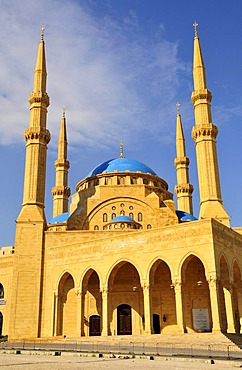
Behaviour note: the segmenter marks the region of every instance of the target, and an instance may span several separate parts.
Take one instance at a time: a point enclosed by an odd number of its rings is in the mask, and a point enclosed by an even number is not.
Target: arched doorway
[[[171,289],[172,284],[170,268],[164,261],[159,259],[153,265],[150,270],[150,289],[152,322],[152,333],[159,334],[167,329],[168,332],[168,326],[172,325],[176,325],[176,313],[175,294],[174,289]]]
[[[235,333],[235,326],[234,303],[232,295],[233,295],[233,292],[230,281],[230,274],[228,264],[224,256],[221,256],[220,261],[220,271],[219,294],[220,301],[221,321],[221,330],[224,332]]]
[[[182,268],[182,293],[183,305],[184,315],[183,313],[185,327],[188,332],[196,331],[199,332],[209,332],[212,330],[212,326],[211,307],[209,289],[208,283],[206,279],[204,266],[201,260],[197,257],[191,254],[184,262]]]
[[[77,321],[77,301],[74,286],[74,282],[73,278],[69,273],[65,273],[62,277],[59,284],[58,291],[58,314],[57,331],[57,335],[61,335],[72,336],[77,334],[77,329],[76,325]]]
[[[236,260],[233,265],[233,302],[235,321],[235,329],[236,333],[241,333],[242,315],[242,299],[241,287],[242,285],[240,268]]]
[[[100,316],[98,315],[91,315],[89,319],[89,336],[100,336],[101,334],[101,327]]]
[[[82,304],[82,309],[83,315],[81,319],[81,334],[86,336],[90,335],[93,336],[97,335],[101,335],[101,329],[102,307],[102,301],[100,289],[100,280],[98,275],[96,271],[90,268],[86,273],[83,279],[82,286],[83,297],[84,297]]]
[[[109,307],[109,315],[108,321],[109,325],[109,329],[112,335],[131,333],[135,335],[139,335],[143,333],[143,324],[142,319],[144,312],[143,291],[140,282],[139,274],[134,265],[126,261],[122,261],[115,266],[110,274],[108,283],[109,301],[108,299]],[[122,327],[126,321],[126,327]]]
[[[1,311],[0,313],[0,336],[2,336],[3,321],[3,315]]]
[[[132,321],[131,306],[130,306],[126,304],[122,304],[117,307],[117,334],[120,335],[132,335]]]

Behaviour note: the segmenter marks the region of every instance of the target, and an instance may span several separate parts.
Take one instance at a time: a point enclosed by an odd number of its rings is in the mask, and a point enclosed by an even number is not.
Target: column
[[[108,289],[107,287],[103,287],[101,291],[102,295],[102,331],[101,335],[104,336],[108,336],[109,332],[108,327],[109,323],[108,312]]]
[[[82,298],[83,296],[82,291],[78,290],[76,291],[77,301],[77,336],[81,336],[82,334],[82,326],[83,320],[82,303]]]
[[[151,318],[150,299],[150,288],[149,284],[145,283],[144,283],[143,287],[144,305],[144,309],[145,327],[145,334],[151,334],[152,332]]]
[[[51,336],[56,336],[56,330],[57,322],[56,324],[57,316],[57,312],[56,308],[57,304],[56,291],[53,291],[52,296],[52,327]]]
[[[232,289],[231,285],[228,287],[223,287],[224,296],[225,302],[226,311],[227,323],[227,332],[230,333],[235,333],[234,317],[233,310],[233,304]]]
[[[175,294],[176,310],[177,323],[178,329],[180,333],[184,333],[184,327],[185,329],[184,320],[183,306],[182,293],[182,282],[177,280],[174,285]]]
[[[219,282],[217,278],[215,277],[217,276],[213,277],[210,276],[209,281],[208,279],[210,298],[211,305],[212,321],[212,332],[221,332],[221,327],[220,308],[219,289]]]

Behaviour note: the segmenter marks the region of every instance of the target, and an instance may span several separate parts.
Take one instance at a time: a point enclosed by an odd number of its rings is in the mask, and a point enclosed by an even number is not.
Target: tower
[[[198,173],[198,178],[200,194],[200,219],[207,218],[215,218],[229,227],[229,221],[230,219],[223,205],[220,186],[219,172],[216,145],[216,139],[218,132],[217,126],[212,123],[211,106],[212,94],[207,88],[205,68],[201,51],[197,30],[198,25],[195,21],[194,25],[195,29],[194,46],[193,72],[194,86],[194,90],[191,97],[192,102],[194,106],[195,124],[192,131],[192,136],[195,142]]]
[[[55,162],[56,174],[56,178],[55,187],[52,188],[53,202],[53,217],[68,211],[68,199],[70,195],[70,189],[68,186],[68,170],[70,166],[69,162],[67,159],[67,139],[66,126],[65,107],[63,107],[63,111],[61,123],[60,130],[58,145],[58,157]]]
[[[177,184],[175,187],[175,192],[177,196],[177,202],[178,210],[184,211],[190,214],[193,214],[192,198],[193,186],[189,182],[189,159],[186,155],[185,142],[183,131],[181,118],[180,113],[180,105],[181,104],[177,103],[176,131],[176,150],[177,156],[174,162],[176,168],[177,180]]]
[[[44,29],[42,26],[34,77],[34,81],[33,92],[29,95],[30,111],[30,121],[29,128],[25,130],[26,152],[24,182],[24,190],[22,208],[16,222],[15,250],[15,254],[13,270],[13,280],[11,300],[11,316],[13,321],[10,326],[10,338],[33,337],[39,337],[40,320],[41,292],[44,233],[46,227],[46,223],[44,210],[45,190],[47,145],[50,140],[50,133],[46,128],[47,108],[49,105],[49,98],[46,92],[46,83],[47,79],[44,34]]]

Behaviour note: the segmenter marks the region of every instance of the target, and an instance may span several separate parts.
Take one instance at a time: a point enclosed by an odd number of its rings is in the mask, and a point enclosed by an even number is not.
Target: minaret
[[[10,314],[13,319],[9,328],[9,337],[19,339],[25,337],[37,338],[41,332],[41,308],[42,292],[43,270],[42,261],[44,255],[43,248],[44,233],[46,229],[46,223],[44,209],[46,170],[47,145],[50,140],[50,133],[46,128],[47,108],[49,105],[49,98],[46,92],[46,82],[47,78],[45,54],[44,29],[42,25],[36,65],[34,75],[34,82],[33,91],[29,97],[30,109],[30,121],[29,128],[25,131],[26,149],[26,153],[23,202],[21,211],[16,221],[15,250],[15,255],[13,263],[13,278],[11,288],[11,299]]]
[[[218,132],[217,126],[212,123],[211,108],[212,93],[207,89],[205,68],[202,56],[197,30],[198,25],[195,21],[194,25],[195,29],[194,46],[193,74],[194,84],[194,90],[191,97],[192,102],[194,106],[195,124],[192,131],[192,136],[195,142],[198,173],[198,178],[200,194],[200,219],[209,218],[214,218],[228,226],[230,219],[223,205],[220,186],[219,172],[216,145],[216,139]]]
[[[30,123],[29,128],[25,130],[26,150],[26,156],[24,184],[23,207],[31,205],[34,205],[38,207],[42,210],[44,209],[46,170],[46,163],[47,145],[50,140],[50,133],[46,128],[47,108],[49,105],[49,98],[46,92],[46,83],[47,77],[45,51],[44,34],[44,28],[42,27],[41,32],[41,36],[34,75],[34,81],[33,92],[29,95],[30,111]]]
[[[56,174],[56,178],[55,187],[52,188],[53,202],[53,217],[63,213],[68,212],[68,199],[70,195],[70,189],[68,186],[68,170],[70,166],[69,162],[67,159],[67,139],[66,126],[65,107],[63,107],[63,111],[61,123],[60,130],[58,145],[58,158],[55,162]]]
[[[177,204],[178,210],[184,211],[190,214],[193,214],[192,198],[193,186],[189,182],[189,159],[186,155],[185,142],[183,131],[181,118],[180,113],[180,105],[181,104],[177,103],[176,134],[176,152],[177,156],[174,162],[176,168],[177,178],[177,184],[175,187],[175,192],[177,196]]]

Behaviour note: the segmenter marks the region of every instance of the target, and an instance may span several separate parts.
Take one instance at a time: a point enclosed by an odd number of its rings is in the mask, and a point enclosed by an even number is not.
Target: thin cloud
[[[122,21],[116,22],[112,18],[96,19],[89,10],[74,1],[63,2],[56,0],[38,2],[29,7],[29,1],[24,0],[20,3],[16,0],[11,2],[3,0],[0,19],[2,26],[0,69],[1,86],[0,91],[0,144],[7,144],[17,142],[28,124],[29,116],[27,98],[32,88],[33,75],[39,35],[38,28],[45,19],[46,27],[46,42],[48,77],[48,90],[51,100],[48,117],[48,126],[55,140],[58,135],[62,104],[67,105],[68,131],[69,142],[73,145],[84,144],[89,147],[97,146],[104,141],[106,146],[112,146],[113,141],[122,138],[129,139],[135,137],[138,143],[141,130],[145,127],[149,130],[151,135],[158,136],[162,140],[162,129],[170,124],[167,120],[167,115],[179,88],[178,74],[187,72],[186,65],[178,59],[178,45],[161,38],[154,37],[152,44],[144,35],[135,13],[131,12],[124,17]],[[154,29],[154,34],[161,31]]]

